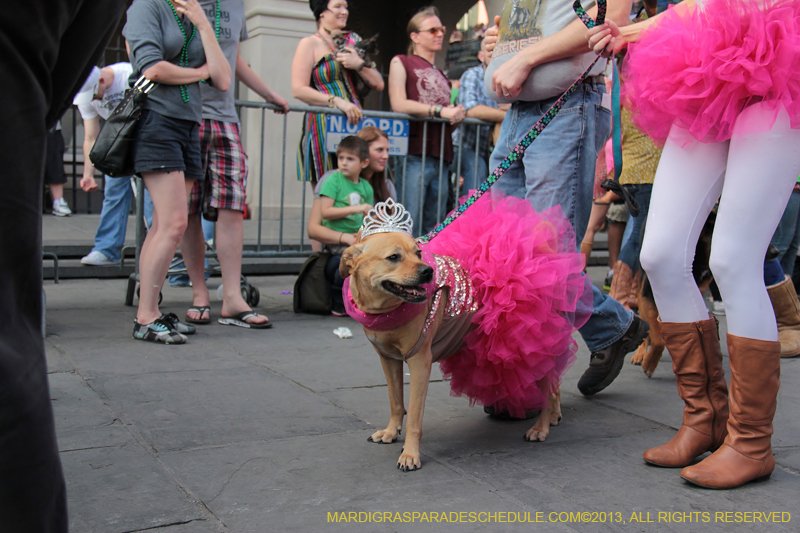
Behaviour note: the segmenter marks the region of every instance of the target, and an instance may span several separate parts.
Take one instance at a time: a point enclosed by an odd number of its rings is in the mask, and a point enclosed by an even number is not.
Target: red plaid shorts
[[[248,172],[247,157],[244,152],[240,137],[239,124],[208,119],[204,119],[199,131],[204,180],[196,180],[189,198],[189,214],[202,213],[206,202],[218,209],[227,209],[237,211],[244,211],[246,195],[246,183]]]

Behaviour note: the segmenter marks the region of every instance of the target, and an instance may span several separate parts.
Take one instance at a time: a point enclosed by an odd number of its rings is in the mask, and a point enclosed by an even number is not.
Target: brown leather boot
[[[642,269],[640,267],[633,278],[631,288],[627,302],[626,306],[628,309],[638,311],[638,294],[640,289],[642,273]]]
[[[646,451],[643,456],[646,462],[663,467],[683,467],[690,464],[697,457],[707,451],[714,451],[724,442],[728,412],[728,400],[716,319],[712,317],[706,320],[692,323],[678,323],[660,322],[661,331],[673,362],[679,395],[685,402],[683,422],[677,434],[666,444]]]
[[[784,281],[772,286],[766,287],[776,316],[779,333],[779,341],[781,345],[781,351],[780,356],[786,358],[800,355],[800,305],[797,294],[790,277],[787,275]]]
[[[729,334],[727,338],[731,372],[730,403],[730,415],[727,425],[728,434],[723,445],[715,452],[704,460],[681,471],[681,477],[687,481],[706,488],[727,489],[738,487],[748,482],[768,478],[774,469],[775,463],[771,448],[772,423],[777,404],[777,397],[780,381],[780,343],[739,337]]]
[[[609,292],[609,296],[622,304],[627,309],[628,298],[631,292],[633,273],[630,267],[622,261],[617,261],[614,267],[614,275]]]

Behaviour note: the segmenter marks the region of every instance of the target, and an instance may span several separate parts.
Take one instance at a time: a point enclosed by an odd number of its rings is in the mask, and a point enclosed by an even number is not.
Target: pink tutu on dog
[[[557,390],[563,375],[575,359],[577,345],[571,336],[591,316],[592,298],[588,277],[583,274],[584,256],[576,251],[575,237],[571,225],[558,206],[538,214],[528,201],[495,194],[486,194],[428,244],[422,247],[426,251],[455,258],[468,272],[474,285],[474,294],[480,306],[472,321],[476,326],[466,337],[465,346],[460,352],[441,362],[442,373],[451,378],[451,395],[468,396],[471,402],[509,411],[512,416],[524,418],[526,411],[546,407],[548,397]]]
[[[707,0],[702,7],[682,16],[671,10],[645,34],[640,42],[631,44],[624,69],[625,84],[624,97],[634,110],[634,124],[654,139],[662,141],[666,139],[673,124],[683,127],[696,139],[703,142],[720,142],[730,139],[738,116],[746,106],[761,101],[774,106],[775,113],[770,123],[737,125],[737,133],[762,133],[771,127],[781,105],[788,111],[793,128],[800,128],[800,2],[789,0]]]

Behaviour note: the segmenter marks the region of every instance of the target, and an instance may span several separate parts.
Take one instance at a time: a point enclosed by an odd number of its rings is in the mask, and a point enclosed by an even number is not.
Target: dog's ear
[[[360,255],[363,250],[364,244],[354,244],[346,249],[342,254],[339,267],[340,274],[342,278],[346,278],[350,276],[351,270],[354,264],[354,260]]]

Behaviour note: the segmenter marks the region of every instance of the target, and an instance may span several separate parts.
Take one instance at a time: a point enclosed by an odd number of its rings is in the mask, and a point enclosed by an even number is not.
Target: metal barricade
[[[256,177],[258,182],[257,208],[255,212],[256,238],[254,243],[246,237],[243,258],[303,258],[311,252],[310,241],[306,235],[307,213],[307,182],[297,180],[294,169],[290,172],[293,179],[287,180],[287,155],[296,151],[300,139],[287,140],[289,113],[313,113],[327,115],[346,115],[341,110],[325,107],[290,105],[288,114],[279,115],[281,134],[280,176],[265,179],[265,142],[267,131],[267,111],[281,110],[278,106],[269,103],[237,100],[236,105],[240,116],[244,122],[253,120],[253,114],[257,115],[258,125],[249,129],[259,131],[258,146],[258,170],[250,169],[249,181]],[[421,156],[423,170],[427,158],[432,156],[426,154],[427,138],[430,129],[442,136],[440,145],[444,145],[447,119],[422,118],[400,113],[373,111],[363,111],[364,118],[383,119],[394,119],[423,122],[423,150]],[[139,256],[146,231],[143,211],[144,205],[143,194],[137,194],[136,213],[135,273],[130,278],[126,298],[126,305],[132,305],[138,273]],[[448,213],[442,211],[442,195],[446,195],[452,190],[454,199],[458,197],[457,191],[451,189],[458,186],[458,180],[451,180],[451,166],[444,158],[444,150],[439,151],[439,196],[437,206],[437,222],[443,220]],[[403,203],[409,192],[405,186],[406,178],[407,156],[394,156],[395,167],[401,167],[400,181],[404,186],[397,188],[399,202]],[[264,187],[267,180],[271,186],[279,185],[279,205],[264,206]],[[298,197],[299,217],[287,218],[287,194],[291,189]],[[466,162],[462,161],[463,141],[454,148],[455,177],[459,176]],[[477,168],[481,142],[489,142],[477,128],[474,168]],[[265,214],[268,207],[271,213],[277,210],[277,219],[271,216],[268,223],[278,231],[270,231],[270,236],[265,238]],[[494,123],[468,118],[459,124],[468,126],[493,126]],[[253,146],[253,139],[248,138],[243,127],[242,140],[245,146]],[[424,187],[419,188],[420,213],[424,204]],[[138,191],[143,192],[142,179],[137,179]],[[215,258],[215,251],[210,251],[205,256]],[[459,127],[459,140],[464,132]]]

